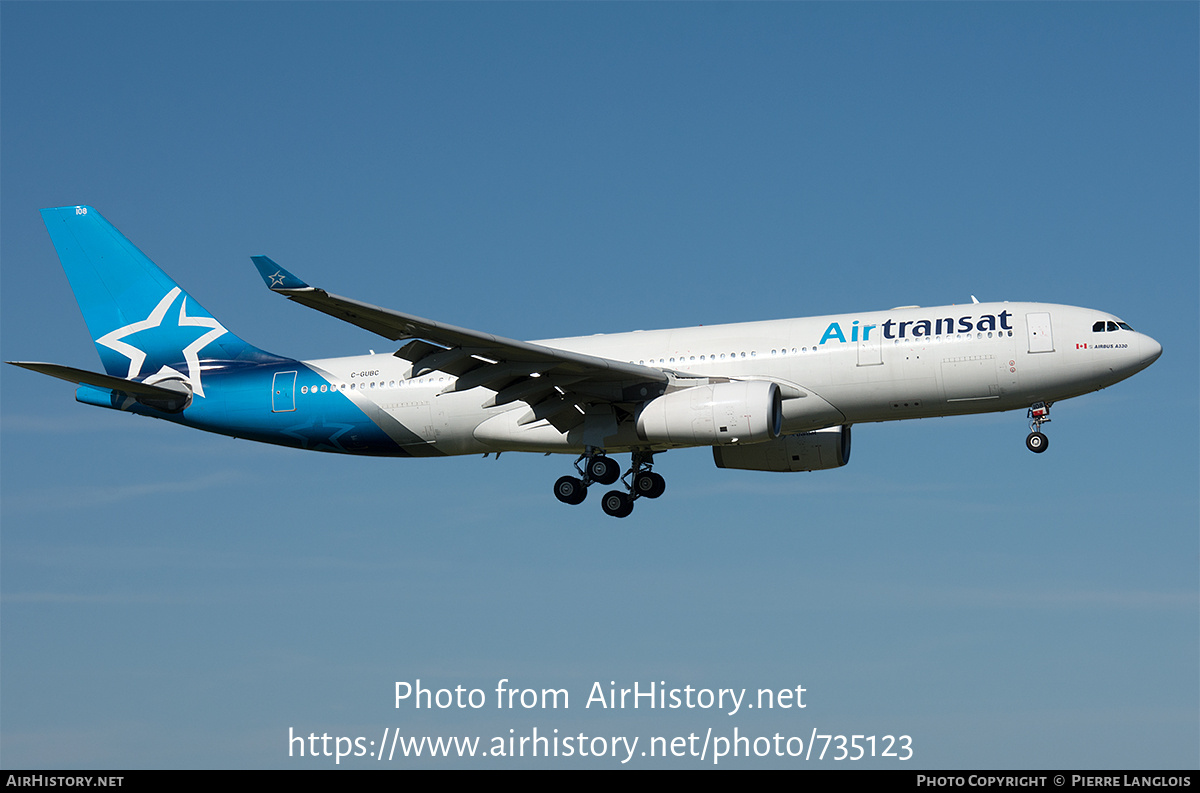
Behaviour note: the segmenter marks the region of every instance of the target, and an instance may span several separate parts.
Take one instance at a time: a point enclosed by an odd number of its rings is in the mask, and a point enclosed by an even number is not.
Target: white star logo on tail
[[[97,339],[96,343],[101,344],[129,358],[130,362],[127,379],[135,379],[141,374],[141,370],[147,356],[146,352],[122,339],[142,331],[161,326],[169,309],[181,292],[180,287],[175,287],[164,296],[146,319],[123,326]],[[178,327],[199,327],[211,329],[182,349],[182,354],[187,365],[188,372],[186,376],[166,366],[146,380],[165,379],[159,375],[177,375],[186,379],[197,396],[204,397],[198,353],[207,345],[228,331],[213,317],[189,317],[186,313],[186,295],[181,303],[177,323]]]

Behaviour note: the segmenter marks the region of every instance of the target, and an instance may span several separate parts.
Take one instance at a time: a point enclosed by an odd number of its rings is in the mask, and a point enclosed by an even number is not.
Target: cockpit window
[[[1133,331],[1133,328],[1124,322],[1104,321],[1098,321],[1093,324],[1092,332],[1113,332],[1119,329]]]

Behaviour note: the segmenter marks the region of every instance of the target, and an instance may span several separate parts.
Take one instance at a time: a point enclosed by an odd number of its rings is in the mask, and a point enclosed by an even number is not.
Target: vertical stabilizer
[[[230,332],[93,208],[82,206],[41,209],[42,216],[108,375],[150,383],[171,380],[184,380],[198,396],[204,396],[201,375],[202,362],[258,362],[276,358],[248,344]]]

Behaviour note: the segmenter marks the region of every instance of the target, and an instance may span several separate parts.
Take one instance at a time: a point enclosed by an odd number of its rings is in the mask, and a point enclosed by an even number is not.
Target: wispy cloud
[[[6,496],[5,505],[6,510],[36,511],[55,511],[88,508],[166,494],[191,493],[226,484],[238,478],[238,472],[231,470],[211,472],[203,476],[176,481],[126,484],[106,486],[65,486],[27,491],[19,495]]]
[[[20,604],[88,604],[102,605],[144,603],[179,603],[184,601],[167,599],[157,595],[113,594],[88,594],[61,592],[19,592],[2,594],[0,600],[7,605]]]
[[[1161,610],[1188,609],[1200,610],[1200,597],[1193,591],[1103,590],[1090,589],[1028,590],[982,588],[936,588],[889,592],[892,603],[924,608],[957,608],[968,607],[1009,609],[1014,608],[1112,608]]]
[[[116,414],[109,416],[97,416],[96,411],[90,411],[90,415],[75,415],[65,414],[52,416],[25,414],[5,414],[0,417],[0,433],[29,433],[43,435],[52,435],[109,432],[120,432],[125,433],[146,427],[146,423],[132,420],[122,420],[118,422]]]
[[[953,490],[953,484],[934,481],[928,481],[916,484],[859,476],[853,478],[833,472],[832,476],[824,475],[832,472],[795,472],[790,480],[785,481],[779,476],[765,476],[758,479],[719,480],[703,488],[703,494],[735,494],[788,497],[798,494],[821,494],[844,493],[860,496],[878,493],[939,493]]]
[[[1200,599],[1195,592],[1181,591],[1089,590],[1035,591],[1015,592],[1011,591],[974,590],[957,593],[964,600],[974,600],[981,605],[1008,607],[1052,607],[1067,608],[1100,606],[1121,608],[1152,609],[1200,608]]]

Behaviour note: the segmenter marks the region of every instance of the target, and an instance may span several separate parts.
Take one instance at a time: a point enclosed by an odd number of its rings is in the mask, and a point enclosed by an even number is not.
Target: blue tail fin
[[[228,332],[221,324],[94,209],[82,205],[41,210],[42,216],[108,375],[150,383],[168,380],[185,380],[199,397],[204,395],[200,374],[202,360],[206,371],[214,363],[257,363],[277,359]]]

